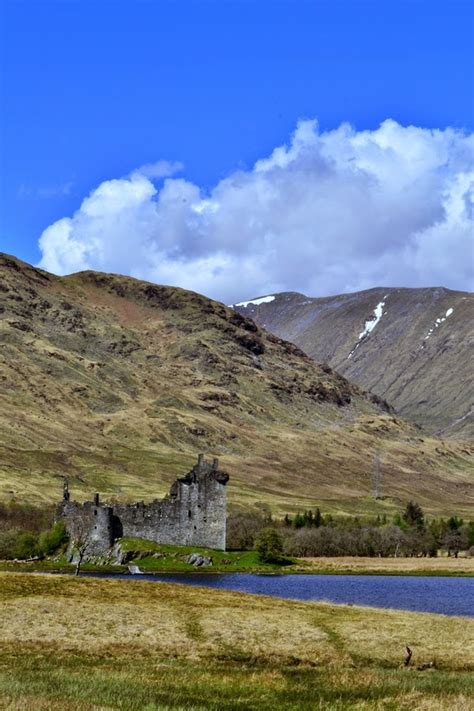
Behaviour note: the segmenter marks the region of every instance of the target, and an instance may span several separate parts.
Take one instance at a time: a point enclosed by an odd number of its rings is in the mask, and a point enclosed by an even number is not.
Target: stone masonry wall
[[[187,475],[174,482],[167,497],[148,504],[143,503],[110,505],[101,503],[97,494],[92,502],[81,504],[69,501],[69,492],[66,483],[63,500],[58,506],[58,517],[64,520],[69,534],[73,540],[86,531],[91,539],[91,555],[97,555],[107,551],[116,539],[122,537],[139,537],[161,543],[181,545],[192,545],[224,550],[226,535],[226,486],[229,476],[218,469],[218,460],[208,464],[200,454],[197,463]]]

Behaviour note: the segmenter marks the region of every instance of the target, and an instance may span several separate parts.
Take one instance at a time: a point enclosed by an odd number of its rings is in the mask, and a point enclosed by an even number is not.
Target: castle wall
[[[91,539],[91,555],[97,555],[107,551],[117,537],[139,537],[159,543],[198,546],[225,550],[226,528],[226,492],[227,474],[218,470],[217,459],[210,464],[200,455],[198,462],[188,474],[173,484],[167,498],[150,503],[120,504],[109,505],[100,503],[97,494],[94,502],[79,503],[69,501],[69,493],[66,484],[64,498],[58,508],[58,516],[64,519],[70,538],[74,539],[89,531]]]
[[[90,501],[82,504],[65,500],[58,505],[57,517],[63,519],[71,540],[81,543],[87,544],[87,556],[103,555],[113,544],[115,536],[113,514],[112,508],[97,501]]]

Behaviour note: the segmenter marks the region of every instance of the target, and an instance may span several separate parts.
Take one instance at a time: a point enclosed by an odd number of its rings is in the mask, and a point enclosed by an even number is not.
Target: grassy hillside
[[[385,407],[327,367],[318,366],[295,346],[268,333],[227,307],[194,293],[119,276],[86,272],[59,279],[5,255],[0,260],[0,499],[54,501],[60,493],[62,475],[68,474],[73,495],[84,498],[94,491],[123,500],[150,499],[165,494],[174,478],[188,469],[199,450],[217,455],[231,476],[229,495],[230,504],[253,505],[267,504],[283,512],[319,505],[327,511],[389,511],[414,497],[430,512],[467,513],[472,503],[470,452],[465,445],[426,438],[413,426],[387,412]],[[384,501],[375,503],[370,494],[374,451],[380,450]]]
[[[0,707],[11,709],[55,709],[81,711],[94,708],[147,709],[181,708],[210,709],[325,709],[333,711],[351,709],[469,709],[474,689],[474,660],[469,642],[474,632],[474,622],[468,619],[426,614],[298,602],[194,587],[155,583],[0,573]],[[407,643],[413,651],[412,666],[405,668],[403,662]],[[417,666],[433,661],[434,668],[419,672]]]
[[[474,342],[473,320],[474,294],[439,288],[376,288],[365,291],[322,298],[312,298],[296,293],[278,293],[272,301],[236,306],[238,312],[252,319],[272,332],[295,343],[318,362],[326,362],[350,380],[388,400],[402,416],[421,424],[428,433],[439,432],[443,437],[474,438],[474,392],[471,361]]]

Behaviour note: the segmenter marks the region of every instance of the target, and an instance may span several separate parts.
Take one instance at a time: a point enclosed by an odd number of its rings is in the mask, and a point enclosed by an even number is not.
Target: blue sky
[[[154,2],[145,0],[3,0],[1,17],[2,47],[2,177],[0,249],[36,264],[42,255],[37,242],[45,228],[79,209],[84,198],[104,182],[126,176],[143,165],[162,160],[182,162],[180,177],[199,188],[201,201],[224,180],[240,171],[252,171],[255,162],[271,155],[276,146],[289,145],[299,119],[317,119],[320,133],[329,132],[348,121],[357,131],[375,131],[387,118],[404,127],[451,129],[469,134],[473,130],[472,3],[463,0],[394,2],[343,0],[327,2],[244,0]],[[205,224],[213,251],[200,250],[212,274],[222,273],[222,262],[216,266],[216,254],[227,250],[226,227]],[[248,287],[253,294],[253,289],[293,287],[299,269],[295,263],[291,279],[285,281],[280,271],[267,281],[249,272]],[[371,285],[371,279],[399,277],[384,267],[357,283],[336,277],[324,287],[332,291]],[[163,272],[135,263],[128,272],[151,278],[173,277],[179,270]],[[180,265],[195,248],[189,238],[178,244]],[[84,266],[108,268],[108,259],[83,258]],[[411,278],[411,286],[444,274],[436,272]],[[431,226],[418,217],[409,224],[412,231]],[[450,178],[466,171],[465,147],[450,149],[464,154],[464,163]],[[81,260],[63,262],[62,271],[82,266]],[[158,193],[146,199],[157,200],[163,179],[152,178]],[[127,264],[110,260],[110,267],[127,271]],[[430,220],[438,221],[441,208],[434,206]],[[154,231],[154,252],[164,253]],[[202,287],[184,279],[184,286]],[[306,289],[318,290],[306,279]],[[302,261],[307,262],[308,253],[303,250]]]

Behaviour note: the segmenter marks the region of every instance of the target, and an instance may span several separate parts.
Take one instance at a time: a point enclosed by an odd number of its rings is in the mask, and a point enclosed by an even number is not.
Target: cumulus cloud
[[[374,131],[356,131],[348,123],[328,132],[319,132],[316,121],[300,121],[288,145],[275,148],[271,155],[257,161],[251,170],[233,172],[207,192],[184,178],[170,177],[183,166],[162,161],[139,168],[126,177],[103,182],[85,199],[75,213],[52,224],[41,235],[39,243],[43,256],[39,266],[59,274],[88,269],[125,273],[156,282],[186,287],[229,303],[272,292],[294,290],[313,295],[325,295],[379,286],[421,286],[442,285],[456,289],[472,289],[472,204],[474,192],[474,136],[453,129],[435,130],[402,125],[388,119]]]

